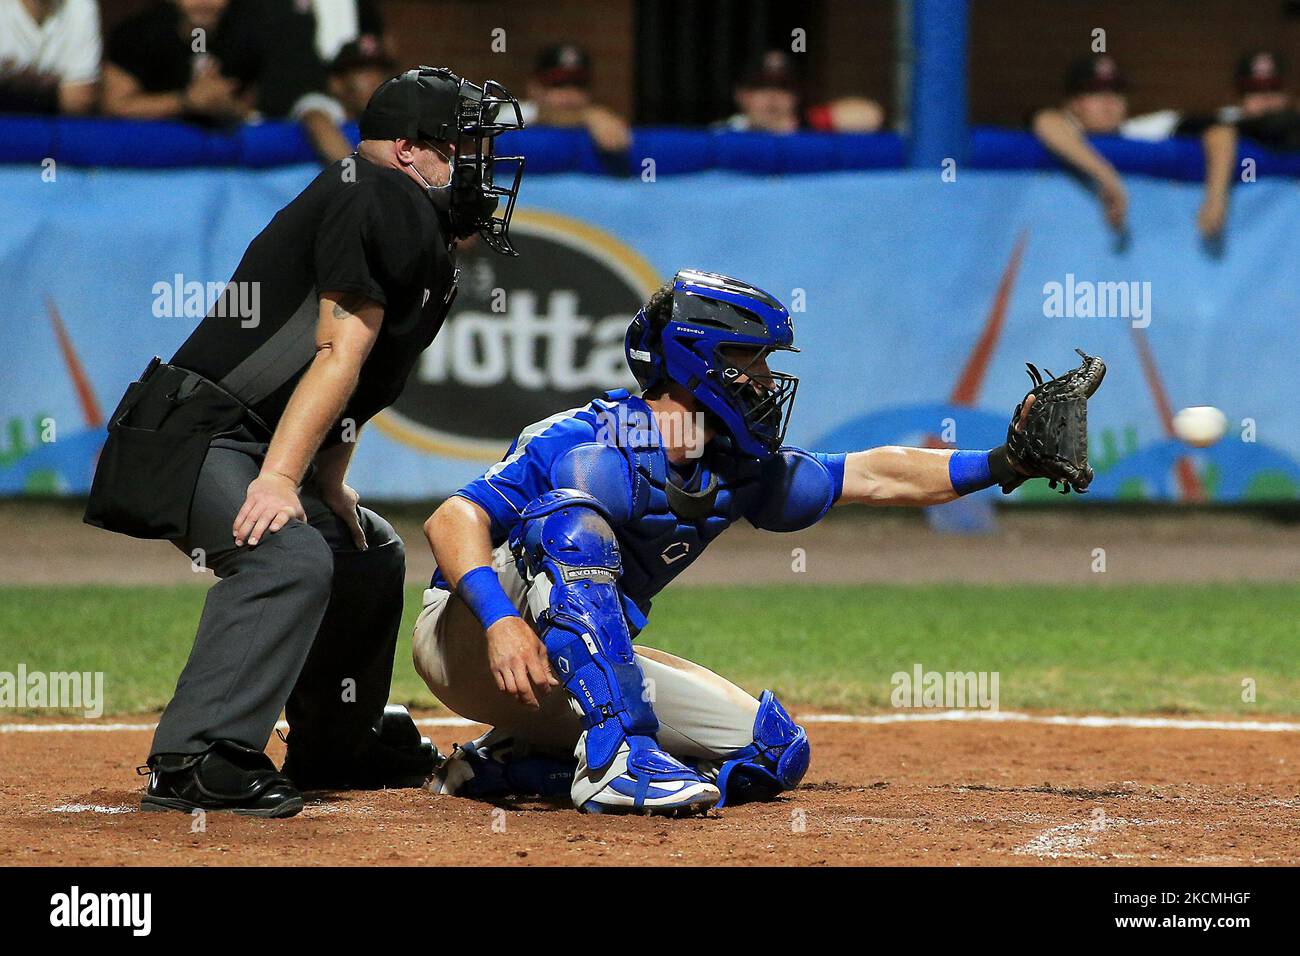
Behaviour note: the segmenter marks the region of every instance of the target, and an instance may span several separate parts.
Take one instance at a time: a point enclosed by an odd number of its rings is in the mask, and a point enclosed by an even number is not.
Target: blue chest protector
[[[653,597],[700,556],[706,546],[738,519],[747,518],[757,527],[780,531],[799,530],[821,519],[838,495],[840,485],[831,456],[817,456],[788,447],[766,462],[730,454],[725,440],[712,442],[693,466],[688,482],[673,474],[649,409],[641,399],[617,389],[592,404],[598,419],[597,441],[577,444],[557,459],[551,469],[552,488],[575,488],[600,500],[610,513],[622,555],[623,569],[620,585],[625,596],[645,614]]]

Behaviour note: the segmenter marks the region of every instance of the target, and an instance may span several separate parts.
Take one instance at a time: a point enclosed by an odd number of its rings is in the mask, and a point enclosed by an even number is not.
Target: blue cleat
[[[704,812],[719,802],[721,791],[703,776],[660,749],[651,737],[629,735],[613,760],[603,772],[594,775],[588,768],[585,750],[586,736],[584,732],[577,749],[578,765],[571,792],[574,804],[580,811],[588,813],[638,813],[662,815],[685,815]]]
[[[574,773],[574,761],[530,752],[518,746],[514,740],[493,729],[476,740],[457,745],[451,755],[436,768],[427,788],[434,793],[477,799],[491,799],[509,796],[556,798],[569,793]]]

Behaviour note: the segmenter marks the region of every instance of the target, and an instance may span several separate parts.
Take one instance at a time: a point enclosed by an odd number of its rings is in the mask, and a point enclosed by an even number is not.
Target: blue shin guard
[[[561,680],[580,714],[584,733],[578,747],[579,765],[572,792],[576,805],[589,812],[676,812],[705,809],[717,802],[718,790],[703,777],[660,749],[654,739],[659,727],[632,644],[631,636],[616,581],[621,571],[621,557],[607,511],[597,499],[576,490],[561,489],[546,493],[527,506],[510,542],[520,570],[530,583],[529,604],[556,676]]]
[[[805,730],[795,722],[770,690],[764,690],[761,696],[754,728],[754,742],[731,755],[718,770],[717,784],[723,795],[717,806],[769,799],[781,791],[793,789],[802,779],[809,765],[810,747]]]
[[[592,770],[607,768],[627,736],[654,736],[659,725],[645,693],[644,678],[634,656],[632,642],[616,582],[621,570],[620,552],[605,509],[596,499],[580,492],[562,489],[546,493],[527,507],[510,544],[527,579],[546,575],[551,581],[548,605],[536,611],[537,623],[555,673],[578,704],[587,736],[587,760]]]

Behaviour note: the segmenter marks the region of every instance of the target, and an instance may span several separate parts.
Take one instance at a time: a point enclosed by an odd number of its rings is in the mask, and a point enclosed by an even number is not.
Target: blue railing
[[[124,121],[100,118],[0,117],[0,164],[34,164],[48,158],[75,166],[131,168],[174,168],[228,166],[263,168],[311,162],[316,158],[299,125],[288,122],[268,122],[226,130],[212,130],[169,121]],[[764,175],[903,168],[907,164],[909,143],[896,133],[846,134],[805,133],[786,135],[658,127],[636,128],[625,172],[639,176],[652,158],[656,177],[715,170]],[[527,155],[529,175],[572,172],[598,174],[610,172],[610,165],[582,130],[536,128],[514,133],[500,142],[505,151]],[[1093,144],[1121,171],[1179,180],[1198,180],[1203,176],[1204,162],[1199,140],[1184,137],[1150,144],[1116,137],[1096,137]],[[1058,161],[1031,135],[1023,131],[977,126],[972,130],[964,168],[1006,170],[1055,168]],[[1243,143],[1242,154],[1256,160],[1258,176],[1300,176],[1300,154],[1277,155],[1255,144]],[[345,130],[355,139],[355,126]]]

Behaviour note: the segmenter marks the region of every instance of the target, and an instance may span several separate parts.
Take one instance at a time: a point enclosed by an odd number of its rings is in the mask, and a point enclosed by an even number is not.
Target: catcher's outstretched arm
[[[837,504],[907,505],[919,506],[945,503],[958,497],[949,477],[949,460],[953,452],[947,449],[926,449],[895,446],[886,446],[849,454],[846,459],[843,491]]]
[[[946,503],[978,487],[987,487],[999,480],[1000,476],[992,473],[997,466],[996,457],[1000,452],[1009,478],[1015,475],[1001,448],[992,452],[957,452],[947,449],[929,449],[893,446],[886,446],[849,454],[846,459],[843,491],[836,504],[858,504],[908,506],[926,506]],[[989,467],[989,481],[979,484],[979,476],[969,476],[970,464],[980,465],[981,456],[987,465],[989,457],[996,459]],[[963,456],[954,463],[953,455]]]
[[[988,451],[975,452],[893,446],[884,446],[847,455],[843,489],[837,504],[861,504],[907,506],[926,506],[946,503],[975,490],[1006,482],[1016,483],[1024,477],[1014,469],[1004,446]],[[1035,398],[1030,395],[1021,408],[1016,430],[1022,430]]]
[[[1008,494],[1029,477],[1047,478],[1051,487],[1084,493],[1094,476],[1087,460],[1087,403],[1101,385],[1106,369],[1103,361],[1076,349],[1082,361],[1079,367],[1059,377],[1045,376],[1033,365],[1027,366],[1034,388],[1017,407],[1008,430],[1006,444],[987,451],[937,450],[887,446],[851,454],[846,457],[843,489],[837,503],[926,506],[948,502],[959,496],[997,485]]]

